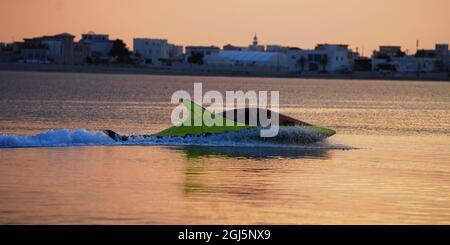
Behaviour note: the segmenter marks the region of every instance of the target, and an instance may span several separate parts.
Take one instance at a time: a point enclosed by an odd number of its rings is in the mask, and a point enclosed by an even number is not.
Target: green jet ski
[[[157,138],[170,137],[207,137],[213,135],[217,135],[229,133],[236,133],[241,131],[258,130],[262,129],[261,125],[251,126],[255,124],[249,122],[259,122],[259,120],[252,120],[252,115],[258,119],[261,113],[266,113],[265,118],[273,118],[277,113],[270,110],[264,109],[251,110],[250,108],[246,108],[236,109],[231,112],[224,112],[216,114],[212,114],[206,109],[189,100],[182,100],[183,104],[187,109],[189,114],[186,120],[190,120],[192,126],[187,126],[185,122],[179,126],[173,126],[162,131],[156,134],[148,135],[120,135],[113,131],[108,129],[103,130],[104,133],[115,141],[122,142],[151,137]],[[290,117],[282,114],[278,114],[279,120],[279,130],[282,135],[291,134],[290,138],[294,137],[294,142],[307,143],[312,143],[332,136],[336,134],[334,130],[313,125]],[[221,126],[216,125],[210,126],[213,123],[207,123],[204,118],[209,118],[202,115],[206,115],[213,120],[218,121],[223,121]],[[245,113],[245,121],[239,121],[238,113]],[[233,121],[227,117],[227,115],[234,113]],[[200,119],[200,126],[194,126],[196,120]],[[292,134],[292,130],[303,132],[300,134]],[[271,140],[268,137],[263,140]],[[277,136],[271,138],[277,138]]]

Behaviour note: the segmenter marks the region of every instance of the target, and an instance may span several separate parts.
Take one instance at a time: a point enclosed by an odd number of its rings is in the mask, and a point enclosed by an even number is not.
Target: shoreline
[[[201,76],[240,77],[294,78],[305,79],[324,79],[347,80],[393,80],[416,81],[439,81],[446,82],[450,81],[450,73],[443,72],[437,73],[413,73],[401,74],[399,73],[385,74],[369,72],[356,72],[343,74],[323,73],[306,73],[298,74],[283,72],[272,72],[250,71],[237,70],[233,71],[229,70],[217,70],[211,69],[207,66],[201,67],[185,67],[181,68],[177,67],[149,67],[129,65],[66,65],[44,64],[30,64],[8,63],[0,63],[0,71],[14,71],[37,72],[51,72],[74,73],[114,74],[159,75],[190,76]]]

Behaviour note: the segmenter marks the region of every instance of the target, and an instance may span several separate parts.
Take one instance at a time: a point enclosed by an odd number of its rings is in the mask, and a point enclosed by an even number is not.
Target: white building
[[[139,38],[135,38],[133,42],[133,48],[135,53],[141,55],[144,60],[146,64],[156,65],[160,65],[164,64],[164,61],[174,58],[181,57],[183,49],[183,47],[178,45],[170,44],[167,39],[161,39]]]
[[[271,52],[249,51],[219,51],[219,52],[205,57],[205,63],[213,65],[230,65],[238,67],[259,67],[276,68],[287,67],[287,57],[284,53]]]
[[[436,44],[435,49],[436,55],[437,57],[441,63],[441,67],[439,67],[440,70],[449,71],[450,71],[450,56],[449,45],[447,44]]]
[[[252,42],[248,47],[240,47],[229,45],[224,46],[224,50],[220,50],[220,48],[214,46],[206,47],[199,46],[189,47],[186,48],[186,53],[188,57],[192,53],[201,53],[204,57],[204,64],[223,66],[247,67],[264,68],[287,68],[287,56],[281,52],[266,52],[264,45],[259,45],[256,33]]]
[[[258,38],[256,34],[255,34],[253,38],[253,41],[251,45],[249,45],[247,51],[258,51],[262,52],[266,50],[265,49],[264,45],[259,45],[258,40]]]
[[[186,56],[189,56],[195,54],[200,54],[204,56],[213,55],[217,54],[220,52],[220,48],[215,46],[187,46],[186,49]]]
[[[86,34],[82,34],[82,39],[81,37],[80,43],[86,44],[90,46],[90,52],[91,52],[90,56],[102,59],[109,59],[109,54],[114,42],[114,41],[109,39],[109,35],[105,34],[95,34],[94,32],[90,32]]]
[[[315,49],[316,51],[320,51],[326,54],[327,58],[326,71],[333,73],[333,72],[350,71],[352,68],[352,61],[353,63],[352,51],[348,47],[348,45],[336,44],[318,44]]]
[[[277,45],[268,45],[266,50],[270,50],[276,52],[283,52],[286,56],[286,61],[288,68],[289,72],[297,72],[302,71],[300,72],[308,71],[310,70],[308,64],[308,54],[309,54],[308,50],[303,50],[299,48],[290,48]]]
[[[179,45],[171,44],[169,42],[168,49],[168,53],[170,58],[177,58],[182,57],[183,53],[183,46]]]
[[[294,47],[287,47],[276,45],[268,45],[266,50],[268,51],[284,53],[287,57],[286,60],[289,72],[328,72],[333,73],[337,72],[350,71],[353,65],[353,52],[349,49],[347,45],[325,44],[319,44],[314,50],[305,50]]]
[[[410,56],[404,56],[406,57],[393,58],[393,63],[396,67],[397,72],[403,73],[418,72],[432,72],[436,70],[436,63],[437,59],[435,58],[421,58]]]
[[[273,44],[271,45],[267,45],[265,51],[270,52],[287,52],[290,48],[285,46]]]
[[[440,60],[444,66],[446,52],[448,55],[448,45],[436,45],[436,50],[419,50],[415,56],[409,56],[404,52],[402,51],[400,46],[380,46],[379,50],[374,52],[372,56],[372,71],[379,72],[393,72],[406,73],[429,72],[433,72],[443,68],[438,66]]]
[[[74,40],[75,36],[68,33],[61,33],[61,34],[50,36],[44,36],[24,39],[24,47],[21,51],[24,62],[32,61],[33,62],[38,61],[42,63],[52,62],[58,64],[80,64],[84,63],[89,51],[89,48],[80,43],[75,43]]]
[[[444,58],[450,56],[449,45],[447,44],[436,44],[435,47],[436,56],[438,57],[442,57]]]
[[[266,50],[265,46],[264,45],[260,45],[258,39],[257,35],[255,33],[255,36],[254,36],[251,44],[247,46],[236,46],[229,44],[223,46],[223,50],[226,51],[253,51],[262,52],[266,51],[271,52],[278,52],[274,50]],[[267,47],[272,46],[279,46],[277,45],[270,45]]]
[[[436,63],[437,65],[437,58],[425,58],[410,56],[404,56],[402,57],[393,57],[388,59],[380,58],[372,58],[373,71],[382,72],[389,71],[403,73],[430,72],[437,71]]]
[[[188,46],[186,47],[185,58],[185,62],[189,63],[210,64],[219,64],[222,62],[226,62],[219,57],[220,48],[215,46]],[[197,56],[197,59],[201,59],[201,61],[197,60],[192,62],[191,58]]]

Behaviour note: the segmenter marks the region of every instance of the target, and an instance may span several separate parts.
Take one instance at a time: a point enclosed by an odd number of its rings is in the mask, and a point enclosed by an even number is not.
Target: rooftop
[[[167,42],[168,40],[169,39],[153,38],[135,38],[132,40],[137,41],[148,41],[163,42]]]
[[[28,41],[45,40],[53,39],[53,40],[57,39],[55,40],[67,39],[71,39],[75,38],[75,36],[71,34],[67,33],[62,33],[60,34],[59,34],[51,36],[45,36],[30,38],[26,38],[23,40]]]
[[[219,47],[211,45],[212,46],[186,46],[186,48],[193,49],[220,49]]]

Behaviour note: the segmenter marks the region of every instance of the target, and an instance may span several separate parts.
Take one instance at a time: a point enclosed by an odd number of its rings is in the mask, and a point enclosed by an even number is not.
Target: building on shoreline
[[[273,52],[249,51],[219,51],[217,55],[219,57],[216,59],[208,62],[208,64],[221,65],[229,65],[237,67],[261,67],[282,68],[287,66],[286,63],[287,56],[281,53]]]
[[[21,56],[21,46],[24,44],[21,42],[14,42],[12,43],[5,43],[1,50],[0,51],[0,62],[16,62],[20,60]]]
[[[247,47],[249,48],[245,51],[263,52],[265,51],[265,47],[264,45],[260,45],[258,39],[257,35],[255,34],[253,38],[252,44]]]
[[[314,50],[305,50],[294,47],[286,47],[279,45],[266,45],[268,46],[260,45],[256,33],[251,43],[246,47],[235,46],[230,44],[225,45],[222,50],[216,46],[186,46],[183,62],[187,64],[220,67],[232,70],[246,68],[252,69],[252,67],[286,71],[291,73],[312,72],[327,72],[331,73],[344,72],[348,72],[352,70],[353,63],[355,52],[349,49],[348,45],[336,44],[318,44]],[[134,39],[134,49],[135,53],[142,56],[146,60],[145,64],[160,65],[164,65],[166,60],[178,55],[168,55],[168,44],[166,39]]]
[[[257,36],[255,35],[251,44],[247,47],[239,47],[228,44],[224,46],[223,50],[216,46],[187,46],[185,56],[187,63],[208,65],[218,67],[226,67],[231,70],[238,70],[258,68],[266,68],[272,70],[278,70],[287,68],[287,58],[285,54],[278,52],[266,52],[264,45],[259,45]]]
[[[89,46],[90,52],[89,56],[94,59],[97,59],[101,61],[108,61],[110,57],[109,56],[111,49],[113,46],[114,41],[109,39],[109,35],[107,34],[97,34],[91,31],[82,35],[81,39],[79,42],[82,44]]]
[[[62,33],[51,36],[45,36],[30,38],[25,38],[23,43],[20,44],[21,62],[26,63],[38,63],[47,64],[51,63],[60,64],[84,64],[89,54],[89,47],[81,43],[75,43],[74,40],[75,36],[68,33]]]
[[[21,56],[24,63],[45,64],[49,64],[51,63],[50,52],[47,45],[40,43],[26,42],[22,45],[21,50]]]
[[[326,70],[329,72],[348,72],[352,70],[353,61],[355,54],[349,49],[348,45],[342,44],[320,44],[316,46],[315,50],[324,52],[326,55],[328,60],[326,66]]]
[[[280,53],[284,53],[287,57],[286,64],[290,72],[300,73],[305,72],[325,72],[329,73],[348,72],[352,70],[354,57],[356,54],[349,49],[348,45],[336,44],[318,44],[315,48],[310,50],[297,48],[298,47],[285,47],[277,45],[268,45],[266,49],[268,51]]]
[[[223,47],[224,52],[225,51],[243,51],[247,49],[244,47],[236,46],[229,44],[225,45]]]
[[[221,48],[216,46],[187,46],[183,53],[183,46],[169,43],[167,39],[149,38],[133,38],[134,49],[131,53],[121,39],[114,40],[110,39],[108,34],[97,34],[93,32],[82,33],[79,43],[75,41],[75,36],[68,33],[63,33],[56,35],[27,38],[22,42],[16,42],[8,44],[0,44],[0,62],[36,63],[45,64],[83,64],[87,63],[98,64],[107,64],[116,63],[112,57],[111,51],[123,53],[121,64],[126,64],[139,66],[154,66],[160,69],[177,69],[184,70],[195,69],[201,71],[219,70],[223,72],[247,71],[252,72],[282,72],[290,74],[315,73],[350,73],[356,71],[360,72],[387,73],[404,73],[443,72],[450,71],[450,53],[448,44],[437,44],[434,50],[419,50],[413,55],[409,55],[399,46],[380,46],[371,57],[363,57],[351,49],[345,44],[319,44],[313,49],[305,49],[274,44],[268,45],[261,45],[256,34],[249,45],[243,46],[225,45]]]
[[[186,46],[186,48],[185,55],[188,56],[195,54],[201,54],[204,56],[212,55],[217,54],[221,50],[219,47],[211,45],[212,46]]]
[[[405,51],[402,50],[400,46],[380,46],[379,50],[374,52],[372,56],[372,72],[379,72],[418,73],[430,72],[447,71],[449,70],[450,58],[449,52],[447,44],[436,44],[435,50],[417,50],[416,55],[407,55]]]
[[[220,62],[219,57],[218,55],[221,50],[219,47],[215,46],[186,46],[186,48],[184,56],[184,60],[186,63],[193,64],[201,65],[208,64],[216,63],[216,64]]]
[[[181,46],[169,43],[167,39],[140,38],[135,38],[133,41],[133,50],[135,54],[143,59],[143,64],[154,65],[162,65],[170,63],[171,60],[177,60],[181,59],[183,52],[183,47]]]
[[[438,68],[445,71],[450,71],[450,56],[449,45],[447,44],[436,44],[435,46],[435,50],[436,56],[438,60]]]

